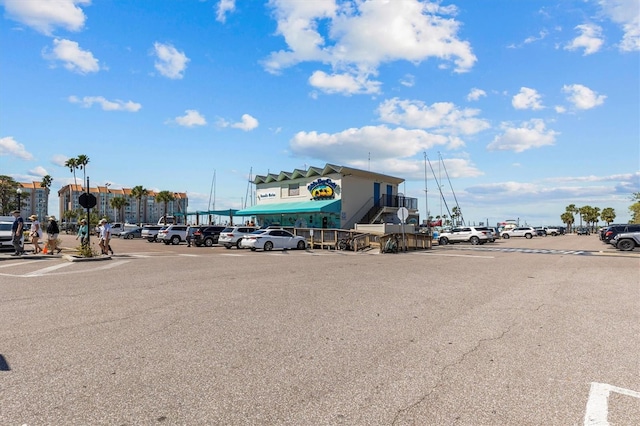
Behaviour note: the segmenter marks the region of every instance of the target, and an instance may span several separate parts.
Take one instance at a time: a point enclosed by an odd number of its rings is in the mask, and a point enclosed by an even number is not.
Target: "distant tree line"
[[[578,215],[580,227],[585,226],[593,229],[600,220],[605,222],[609,225],[615,221],[616,215],[615,210],[610,207],[603,208],[602,210],[598,207],[587,206],[578,207],[574,204],[570,204],[560,216],[561,220],[567,227],[570,233],[575,222],[575,215]],[[632,216],[630,223],[640,224],[640,191],[632,195],[631,199],[634,203],[628,208]]]

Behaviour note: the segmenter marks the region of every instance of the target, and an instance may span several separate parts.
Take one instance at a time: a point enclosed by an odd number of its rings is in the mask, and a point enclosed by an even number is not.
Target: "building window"
[[[300,195],[299,188],[299,184],[289,184],[288,187],[288,196],[298,196]]]

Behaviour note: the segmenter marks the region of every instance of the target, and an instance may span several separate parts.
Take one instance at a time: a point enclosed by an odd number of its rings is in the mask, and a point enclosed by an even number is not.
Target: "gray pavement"
[[[603,418],[612,425],[637,425],[640,418],[640,347],[639,254],[611,251],[594,237],[565,236],[503,241],[483,246],[456,245],[394,255],[371,252],[357,254],[322,250],[261,253],[217,247],[203,248],[114,240],[115,255],[109,261],[72,263],[60,258],[2,260],[0,268],[0,425],[149,425],[154,424],[193,425],[590,425]],[[63,247],[74,248],[73,238],[63,235]],[[604,404],[593,389],[608,391]]]

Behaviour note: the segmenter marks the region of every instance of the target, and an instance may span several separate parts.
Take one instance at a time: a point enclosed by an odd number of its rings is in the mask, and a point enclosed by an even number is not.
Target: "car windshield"
[[[234,230],[234,228],[230,227],[226,227],[228,228],[224,228],[221,232],[233,232]]]
[[[266,230],[257,230],[251,233],[253,235],[257,235],[262,234],[266,232]]]

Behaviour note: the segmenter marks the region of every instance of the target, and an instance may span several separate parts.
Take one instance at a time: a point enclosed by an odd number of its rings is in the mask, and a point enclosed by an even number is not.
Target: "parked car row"
[[[633,250],[637,247],[640,247],[640,224],[614,224],[603,228],[600,231],[599,237],[604,243],[612,245],[620,250],[627,251]]]

